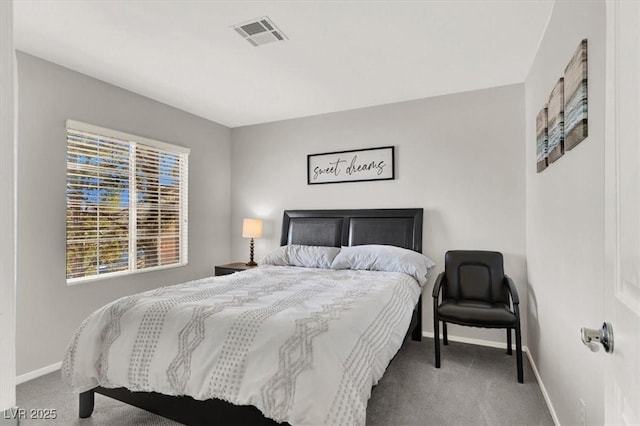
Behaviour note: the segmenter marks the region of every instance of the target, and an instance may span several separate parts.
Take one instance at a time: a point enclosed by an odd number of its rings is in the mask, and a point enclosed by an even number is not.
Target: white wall
[[[15,181],[14,156],[15,138],[14,78],[15,56],[13,42],[13,1],[0,1],[0,412],[16,405],[15,382],[15,233],[14,227],[15,215],[14,189]]]
[[[230,211],[230,132],[228,128],[29,55],[18,53],[19,102],[18,201],[17,374],[22,374],[59,362],[74,331],[88,314],[106,303],[122,296],[165,285],[173,284],[211,275],[214,264],[227,260],[230,243],[229,235]],[[66,119],[73,119],[146,137],[190,147],[189,174],[189,261],[188,266],[68,286],[65,277],[65,255]]]
[[[241,238],[242,217],[260,217],[265,219],[264,238],[256,241],[256,257],[260,258],[279,245],[283,209],[300,209],[421,207],[425,209],[424,223],[423,252],[437,263],[437,272],[443,271],[444,253],[450,249],[491,249],[505,253],[505,268],[518,284],[522,300],[526,302],[525,239],[525,180],[522,168],[524,161],[524,96],[522,84],[490,89],[233,129],[232,134],[232,217],[231,225],[232,261],[248,259],[248,241]],[[307,154],[380,146],[396,146],[396,179],[391,181],[312,185],[306,184],[306,166]],[[505,342],[505,331],[452,327],[449,334]],[[425,291],[423,330],[432,332],[431,290],[433,278]]]
[[[587,424],[603,424],[603,378],[601,372],[604,353],[593,354],[582,345],[579,335],[581,326],[598,327],[603,321],[604,173],[604,85],[605,55],[605,6],[603,2],[556,1],[545,35],[525,83],[526,105],[527,259],[529,290],[528,345],[561,424],[576,424],[580,422],[579,397],[587,404]],[[589,137],[541,173],[536,173],[535,118],[583,37],[588,39],[588,103]]]

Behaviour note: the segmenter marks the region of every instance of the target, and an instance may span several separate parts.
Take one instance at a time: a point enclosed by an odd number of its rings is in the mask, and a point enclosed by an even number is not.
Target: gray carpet
[[[422,342],[406,342],[372,393],[367,412],[367,425],[554,425],[525,354],[524,385],[516,382],[515,356],[508,357],[503,350],[453,342],[442,348],[442,369],[435,369],[433,365],[433,340],[424,338]],[[17,386],[17,401],[20,408],[49,409],[56,408],[57,420],[21,420],[22,425],[178,425],[171,421],[100,395],[96,395],[95,408],[91,418],[82,420],[77,418],[78,399],[61,380],[58,371]]]

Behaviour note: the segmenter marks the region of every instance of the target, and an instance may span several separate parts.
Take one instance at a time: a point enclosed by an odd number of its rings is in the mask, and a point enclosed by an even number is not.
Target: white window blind
[[[187,263],[187,208],[188,148],[181,147],[87,124],[67,120],[67,157],[66,274],[68,284],[111,276],[183,265]]]

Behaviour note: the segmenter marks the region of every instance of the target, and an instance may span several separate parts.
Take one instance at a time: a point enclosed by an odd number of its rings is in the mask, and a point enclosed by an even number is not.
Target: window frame
[[[113,278],[186,266],[188,262],[188,161],[190,149],[182,146],[143,137],[82,122],[69,119],[65,124],[65,133],[68,141],[69,130],[90,133],[100,136],[128,141],[130,147],[140,144],[154,148],[160,151],[164,151],[179,155],[181,163],[179,216],[180,229],[178,234],[179,238],[179,261],[176,263],[154,266],[138,269],[136,260],[131,261],[131,255],[136,252],[135,248],[137,236],[137,205],[136,172],[135,167],[131,167],[131,159],[135,157],[135,151],[130,149],[129,162],[129,201],[128,205],[129,213],[128,231],[129,257],[128,265],[126,270],[117,271],[71,278],[66,278],[67,285],[73,285]],[[66,223],[68,207],[68,202],[65,202],[65,244],[69,243]],[[65,177],[65,182],[69,182],[68,168],[66,168]],[[66,152],[68,156],[68,143],[67,141]],[[65,245],[65,256],[67,250]]]

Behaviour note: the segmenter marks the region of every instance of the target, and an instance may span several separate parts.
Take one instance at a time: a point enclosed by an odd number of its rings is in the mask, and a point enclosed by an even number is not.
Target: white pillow
[[[337,256],[341,249],[337,247],[313,246],[299,245],[289,245],[287,251],[289,263],[294,266],[321,268],[327,269],[331,267],[333,260]]]
[[[327,269],[331,267],[332,262],[341,249],[338,247],[312,246],[300,245],[287,245],[279,248],[268,254],[260,263],[262,265],[290,266],[295,266],[319,268],[323,268]]]
[[[284,266],[288,266],[289,264],[287,253],[287,246],[282,246],[272,251],[266,256],[257,263],[260,265],[267,265]]]
[[[432,260],[420,253],[410,250],[398,247],[385,245],[358,245],[360,246],[342,247],[340,252],[335,258],[331,266],[332,269],[345,269],[402,272],[414,277],[422,287],[426,283],[431,270],[436,265]]]

